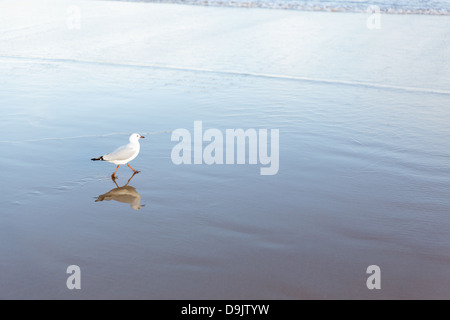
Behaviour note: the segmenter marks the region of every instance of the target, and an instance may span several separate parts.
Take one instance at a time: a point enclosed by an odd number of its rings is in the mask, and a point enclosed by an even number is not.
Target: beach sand
[[[303,299],[371,299],[450,299],[450,203],[449,193],[450,108],[450,18],[445,16],[382,15],[380,29],[369,30],[366,25],[369,14],[205,7],[164,4],[94,1],[6,1],[0,2],[0,136],[2,183],[0,202],[0,299]],[[194,121],[202,121],[204,128],[280,129],[280,167],[277,175],[260,176],[260,165],[175,165],[171,159],[171,131],[181,127],[193,132]],[[94,201],[117,187],[110,178],[115,165],[89,161],[125,143],[133,131],[145,135],[139,157],[130,164],[141,172],[130,180],[128,192],[135,206],[114,200]],[[381,266],[382,290],[368,290],[366,270],[369,265]],[[82,271],[81,290],[67,290],[67,266],[78,265]],[[132,173],[127,167],[119,168],[117,184],[125,186]]]

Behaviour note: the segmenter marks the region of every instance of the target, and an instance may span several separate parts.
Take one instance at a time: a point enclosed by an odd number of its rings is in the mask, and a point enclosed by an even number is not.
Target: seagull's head
[[[144,138],[146,137],[139,135],[141,134],[135,133],[131,135],[129,139],[131,143],[132,142],[136,142],[140,140],[138,139]]]

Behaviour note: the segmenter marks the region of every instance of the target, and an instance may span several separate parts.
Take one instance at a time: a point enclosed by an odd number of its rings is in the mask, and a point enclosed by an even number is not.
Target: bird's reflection
[[[117,187],[102,195],[98,196],[95,202],[103,201],[107,201],[114,200],[119,202],[126,203],[130,204],[131,208],[135,210],[141,209],[145,205],[140,205],[141,200],[141,196],[136,190],[136,188],[128,185],[132,179],[136,174],[135,172],[125,185],[121,187],[117,184],[115,177],[112,177],[112,180]]]

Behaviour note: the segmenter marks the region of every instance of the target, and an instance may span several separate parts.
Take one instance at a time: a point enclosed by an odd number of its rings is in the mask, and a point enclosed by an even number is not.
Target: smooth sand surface
[[[0,6],[0,136],[2,183],[0,198],[0,298],[129,299],[257,299],[346,298],[359,299],[450,298],[450,202],[449,198],[450,102],[450,17],[382,15],[381,30],[367,30],[367,14],[299,12],[276,10],[201,7],[161,4],[96,1],[1,1]],[[192,131],[195,120],[202,120],[204,128],[280,129],[280,170],[276,176],[260,176],[260,165],[173,165],[171,132],[179,127]],[[126,185],[132,173],[127,167],[119,168],[117,185],[109,178],[116,166],[89,160],[125,143],[132,132],[143,134],[141,155],[130,164],[141,172]],[[66,267],[78,264],[82,273],[82,291],[66,289]],[[368,291],[366,268],[375,264],[382,268],[382,290]],[[75,3],[81,12],[80,29],[68,29],[69,7]]]

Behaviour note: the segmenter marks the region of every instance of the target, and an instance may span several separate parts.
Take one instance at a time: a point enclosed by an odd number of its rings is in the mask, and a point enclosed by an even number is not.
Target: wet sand
[[[23,1],[32,8],[32,20],[11,1],[0,3],[0,99],[1,103],[0,130],[2,189],[0,200],[0,299],[299,299],[308,298],[331,299],[450,299],[450,203],[449,154],[450,48],[441,44],[449,38],[449,17],[383,15],[381,30],[367,30],[363,14],[296,12],[252,9],[212,8],[160,4],[80,1],[82,29],[72,30],[66,27],[68,1],[54,2],[51,10],[38,2]],[[260,176],[260,165],[174,165],[171,160],[171,132],[179,127],[192,131],[195,120],[201,120],[205,129],[254,128],[280,129],[280,170],[276,176]],[[109,178],[116,166],[88,160],[125,143],[132,131],[145,135],[139,156],[131,165],[142,172],[133,177],[130,168],[119,168],[117,185]],[[66,289],[66,267],[78,264],[82,274],[81,290]],[[367,266],[379,265],[382,273],[382,290],[367,290]]]

